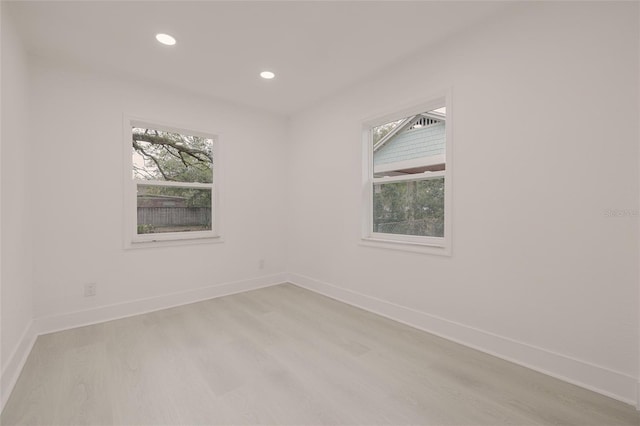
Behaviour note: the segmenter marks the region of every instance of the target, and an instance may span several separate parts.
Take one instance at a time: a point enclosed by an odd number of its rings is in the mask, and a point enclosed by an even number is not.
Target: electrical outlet
[[[97,284],[95,283],[86,283],[88,284],[84,284],[84,297],[92,297],[96,295],[97,289]]]
[[[265,265],[265,261],[264,259],[260,259],[259,262],[259,269],[264,269]]]

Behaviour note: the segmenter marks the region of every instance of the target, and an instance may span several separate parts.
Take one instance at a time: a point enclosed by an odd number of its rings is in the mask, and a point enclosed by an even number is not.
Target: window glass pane
[[[444,177],[427,180],[385,183],[378,183],[373,185],[373,232],[393,234],[438,237],[444,237]]]
[[[141,185],[137,185],[137,234],[143,234],[173,232],[206,231],[212,229],[211,199],[212,195],[212,190],[208,188],[193,188]]]
[[[188,182],[212,183],[213,178],[212,168],[213,164],[213,139],[203,137],[139,127],[132,127],[132,145],[133,177],[137,179]]]
[[[374,171],[374,177],[393,176],[421,173],[428,171],[440,171],[445,169],[446,121],[446,108],[442,107],[372,128],[372,135]]]
[[[404,119],[394,121],[372,128],[373,136],[373,142],[374,146],[379,142],[399,125],[405,121]]]

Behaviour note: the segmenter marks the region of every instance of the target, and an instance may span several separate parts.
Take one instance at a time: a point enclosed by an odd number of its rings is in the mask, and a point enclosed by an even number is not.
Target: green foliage
[[[397,127],[401,123],[405,120],[403,119],[399,120],[388,123],[372,128],[373,136],[373,143],[374,145],[385,137],[389,133]]]
[[[213,166],[212,140],[207,138],[141,128],[132,128],[134,163],[134,176],[139,179],[152,180],[161,180],[181,182],[190,182],[211,183],[213,179],[212,164]],[[136,155],[143,160],[143,164],[136,160]]]
[[[379,184],[374,185],[374,231],[387,233],[443,237],[444,233],[444,178],[428,180]]]
[[[155,226],[151,224],[138,224],[137,227],[137,234],[141,234],[154,233],[155,231]]]

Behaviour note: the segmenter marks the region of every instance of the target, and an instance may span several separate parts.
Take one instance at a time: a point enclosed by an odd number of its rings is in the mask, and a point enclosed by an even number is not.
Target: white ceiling
[[[79,64],[103,71],[147,80],[282,114],[293,113],[337,92],[413,53],[503,9],[505,2],[353,2],[349,1],[319,2],[181,2],[57,2],[49,1],[4,3],[20,30],[29,51],[38,55]],[[173,47],[162,46],[153,38],[158,31],[172,34],[179,42]],[[258,77],[259,72],[266,69],[274,71],[277,77],[269,82]]]

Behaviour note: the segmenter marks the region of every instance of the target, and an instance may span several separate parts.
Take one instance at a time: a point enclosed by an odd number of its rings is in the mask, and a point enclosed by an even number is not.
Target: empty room
[[[632,1],[9,1],[1,0],[0,223],[0,425],[633,425],[640,425],[640,2]]]

